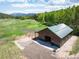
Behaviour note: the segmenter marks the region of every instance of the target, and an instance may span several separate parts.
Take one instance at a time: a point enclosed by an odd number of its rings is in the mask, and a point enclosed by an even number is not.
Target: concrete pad
[[[55,49],[53,48],[52,48],[45,46],[41,44],[36,41],[34,41],[35,43],[43,47],[52,51]]]
[[[38,43],[37,41],[33,40],[29,37],[23,37],[25,38],[21,38],[19,39],[14,41],[14,42],[18,47],[19,48],[22,50],[27,46],[33,43],[37,43],[36,44],[41,46],[42,47],[47,49],[53,51],[54,49],[43,45]]]

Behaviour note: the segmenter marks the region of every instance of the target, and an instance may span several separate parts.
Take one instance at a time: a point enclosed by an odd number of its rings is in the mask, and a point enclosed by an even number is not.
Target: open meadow
[[[20,50],[18,48],[13,42],[13,41],[15,38],[15,37],[25,34],[27,34],[28,31],[33,31],[45,28],[46,26],[43,25],[39,23],[34,20],[30,20],[29,18],[29,20],[25,20],[13,19],[1,19],[0,22],[0,59],[23,59],[21,58],[22,54]]]
[[[28,21],[26,18],[26,20],[12,19],[1,19],[0,22],[0,40],[9,40],[9,41],[13,39],[17,36],[25,34],[30,31],[34,31],[37,30],[38,32],[39,29],[43,29],[45,26],[39,23],[34,20],[29,19]]]

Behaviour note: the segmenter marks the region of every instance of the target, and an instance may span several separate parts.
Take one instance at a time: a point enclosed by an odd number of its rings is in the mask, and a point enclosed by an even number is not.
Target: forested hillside
[[[4,19],[11,18],[15,18],[12,16],[7,14],[1,13],[0,14],[0,19]]]
[[[77,34],[79,31],[79,6],[75,7],[74,5],[71,9],[71,7],[69,8],[56,11],[48,12],[42,13],[37,15],[37,19],[36,20],[40,22],[49,26],[61,23],[64,23],[68,25],[74,29],[74,32],[72,33]]]
[[[70,7],[66,9],[63,9],[56,11],[49,12],[41,13],[38,14],[33,16],[18,16],[20,17],[16,16],[15,17],[13,16],[1,13],[0,14],[0,19],[3,18],[1,19],[8,18],[21,19],[21,20],[30,19],[34,19],[39,22],[48,26],[55,25],[55,24],[64,23],[68,25],[74,29],[74,32],[72,33],[79,35],[78,33],[79,31],[79,6],[75,7],[76,6]]]
[[[13,16],[12,14],[10,15],[2,13],[0,13],[0,19],[7,19],[11,18],[12,19],[18,19],[22,20],[29,19],[35,19],[35,17],[36,15],[29,14],[28,16],[28,14],[20,16],[19,15],[17,16],[18,15]]]

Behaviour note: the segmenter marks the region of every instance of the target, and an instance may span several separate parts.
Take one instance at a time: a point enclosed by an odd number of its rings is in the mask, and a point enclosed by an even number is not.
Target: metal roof
[[[73,29],[72,29],[68,26],[64,24],[60,24],[53,26],[47,28],[50,30],[54,33],[61,38],[63,38],[73,31]]]

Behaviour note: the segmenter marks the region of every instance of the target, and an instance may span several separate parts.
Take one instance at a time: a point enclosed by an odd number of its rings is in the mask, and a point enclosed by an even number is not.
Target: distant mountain
[[[14,16],[34,16],[36,14],[32,13],[25,14],[23,13],[14,13],[9,15]]]
[[[0,19],[7,18],[13,18],[13,16],[7,14],[1,13],[0,14]]]

